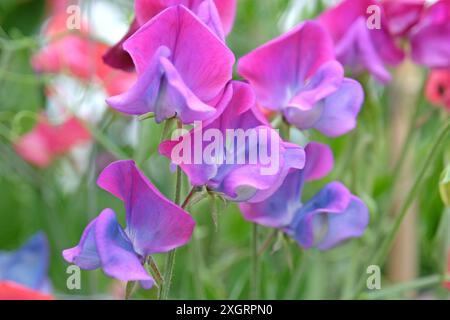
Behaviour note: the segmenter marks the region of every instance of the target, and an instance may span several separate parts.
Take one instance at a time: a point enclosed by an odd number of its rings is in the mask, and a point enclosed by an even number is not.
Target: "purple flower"
[[[113,209],[106,209],[85,228],[78,246],[63,251],[63,255],[66,261],[77,265],[81,268],[89,270],[100,268],[109,276],[124,281],[140,281],[143,288],[149,288],[154,284],[154,280],[146,271],[143,266],[146,257],[152,254],[166,252],[183,245],[188,242],[192,234],[195,223],[191,216],[181,208],[164,197],[137,168],[133,161],[117,161],[108,166],[101,174],[97,182],[100,187],[109,192],[124,202],[126,213],[126,229],[119,224]]]
[[[121,40],[108,51],[104,57],[104,61],[112,67],[125,70],[132,70],[134,67],[131,57],[122,47],[123,43],[135,32],[148,21],[169,7],[177,5],[183,5],[190,9],[201,20],[220,38],[223,39],[231,31],[234,21],[236,10],[236,0],[135,0],[135,7],[136,17],[131,25],[129,30],[122,40]]]
[[[246,203],[240,204],[241,211],[246,219],[263,225],[282,229],[293,238],[304,248],[316,247],[322,250],[328,249],[351,237],[358,237],[362,235],[368,223],[369,216],[367,207],[360,199],[350,193],[347,188],[339,182],[332,182],[327,185],[309,201],[302,203],[301,198],[302,190],[305,182],[315,180],[323,177],[331,171],[333,164],[333,159],[331,151],[326,145],[315,143],[310,143],[305,147],[306,157],[306,163],[303,170],[291,170],[289,174],[277,192],[263,202],[250,204]]]
[[[219,38],[202,22],[185,7],[180,5],[172,7],[164,11],[148,22],[126,41],[123,46],[130,54],[135,64],[138,75],[138,79],[135,85],[128,91],[118,96],[111,97],[106,102],[115,109],[128,114],[139,115],[154,112],[157,123],[176,115],[184,123],[191,123],[195,120],[204,120],[216,116],[216,105],[227,83],[231,80],[234,55]]]
[[[385,65],[397,65],[404,59],[404,53],[397,45],[394,37],[390,32],[388,23],[384,12],[378,2],[374,0],[344,0],[336,6],[323,13],[319,18],[320,23],[326,28],[333,38],[337,58],[341,63],[350,68],[357,73],[367,70],[378,80],[383,83],[390,82],[391,76]],[[379,25],[369,29],[368,24],[369,17],[380,12],[379,21]],[[367,10],[371,8],[379,8],[379,12]]]
[[[425,6],[425,0],[382,0],[381,4],[385,14],[387,20],[387,24],[391,33],[396,36],[404,36],[408,34],[411,30],[420,20],[422,16]]]
[[[450,66],[450,0],[442,0],[437,2],[433,5],[426,9],[422,19],[412,31],[410,35],[412,56],[413,59],[416,63],[424,65],[431,68],[446,68]]]
[[[51,291],[51,287],[48,275],[49,253],[49,248],[46,236],[41,231],[30,238],[19,250],[11,252],[0,251],[0,282],[7,281],[13,282],[34,290],[47,293]]]
[[[314,128],[328,136],[339,136],[353,129],[356,124],[356,118],[363,101],[363,90],[358,82],[344,77],[344,71],[340,63],[335,60],[332,41],[324,28],[317,23],[311,21],[300,25],[286,34],[267,43],[240,59],[238,67],[239,74],[249,81],[256,93],[258,102],[264,108],[280,111],[288,122],[300,129],[307,129]]]
[[[303,169],[304,161],[304,152],[302,148],[296,145],[282,141],[277,132],[272,129],[255,107],[255,96],[249,85],[242,82],[232,81],[228,87],[220,104],[220,108],[225,108],[222,114],[217,119],[198,125],[188,133],[176,140],[166,141],[160,145],[160,153],[172,160],[172,163],[179,165],[189,178],[191,183],[196,186],[206,186],[211,190],[222,194],[227,198],[233,201],[259,202],[273,194],[279,187],[291,168]],[[229,95],[233,95],[230,102]]]

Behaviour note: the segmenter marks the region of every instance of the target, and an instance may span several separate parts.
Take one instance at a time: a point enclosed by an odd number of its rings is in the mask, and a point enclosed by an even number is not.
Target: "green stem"
[[[410,291],[438,285],[445,281],[445,277],[441,275],[434,275],[425,277],[414,280],[410,282],[403,283],[396,285],[392,286],[382,290],[376,291],[362,295],[362,298],[367,299],[377,299],[381,298],[390,297]]]
[[[129,156],[112,142],[111,141],[102,131],[98,129],[93,125],[89,124],[88,122],[84,122],[84,124],[88,129],[97,142],[106,150],[119,160],[121,160],[129,158]]]
[[[450,131],[450,120],[444,127],[438,137],[431,149],[430,153],[428,154],[418,175],[415,180],[413,185],[407,196],[405,201],[402,206],[400,212],[396,217],[392,228],[382,242],[379,250],[372,260],[372,264],[379,265],[383,264],[387,256],[394,241],[398,231],[411,205],[415,199],[427,171],[437,155],[441,147],[442,143],[445,139]],[[364,278],[361,279],[357,287],[356,295],[363,289],[364,283]]]
[[[413,116],[411,118],[407,133],[405,142],[403,143],[401,151],[399,157],[394,165],[392,181],[395,183],[401,171],[401,167],[404,163],[406,156],[411,145],[413,140],[416,123],[420,113],[420,109],[421,103],[416,103],[416,105]]]
[[[160,288],[160,293],[159,295],[160,299],[167,300],[169,293],[173,274],[174,264],[175,262],[176,248],[168,253],[166,260],[165,266],[164,281]],[[176,184],[174,202],[178,205],[180,204],[181,192],[181,183],[182,185],[181,176],[181,169],[178,165],[176,175]]]
[[[258,236],[258,228],[257,224],[253,224],[252,229],[252,242],[251,246],[252,264],[251,287],[251,299],[255,300],[259,298],[259,284],[258,277],[259,279],[258,272]]]

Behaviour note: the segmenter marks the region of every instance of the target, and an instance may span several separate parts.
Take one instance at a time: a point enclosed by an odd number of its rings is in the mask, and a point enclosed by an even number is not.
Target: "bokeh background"
[[[107,164],[118,158],[134,158],[153,182],[167,197],[173,197],[175,175],[169,170],[168,161],[157,153],[162,129],[151,120],[142,121],[116,113],[108,108],[103,100],[109,95],[103,84],[93,80],[80,79],[73,75],[38,73],[32,65],[32,59],[49,41],[44,31],[51,15],[47,2],[42,0],[1,0],[0,8],[0,250],[16,250],[35,232],[42,230],[47,236],[51,250],[49,274],[56,298],[101,298],[122,297],[124,285],[108,278],[100,271],[82,272],[81,290],[68,290],[66,285],[68,264],[62,259],[61,251],[76,244],[86,224],[105,207],[112,207],[124,221],[122,203],[97,187],[95,181],[98,174]],[[309,184],[305,194],[307,199],[328,181],[341,180],[370,207],[371,222],[364,236],[346,243],[330,251],[302,250],[294,243],[278,235],[260,257],[260,292],[263,299],[330,299],[351,297],[356,284],[367,276],[368,259],[376,249],[392,222],[448,115],[444,109],[431,105],[424,96],[427,71],[407,62],[394,71],[394,81],[385,88],[366,77],[362,77],[367,96],[356,130],[338,139],[329,139],[312,132],[310,139],[327,142],[333,150],[337,164],[331,175],[318,183]],[[234,203],[214,209],[212,202],[206,199],[192,208],[197,225],[191,244],[178,250],[171,297],[189,299],[244,299],[250,297],[250,246],[252,225],[245,221]],[[365,294],[363,298],[416,298],[445,299],[450,296],[440,280],[446,268],[449,239],[449,209],[445,207],[439,192],[441,176],[450,158],[448,142],[435,160],[431,162],[388,262],[382,266],[383,290]],[[314,17],[333,1],[291,0],[238,0],[237,19],[227,42],[237,57],[288,30],[298,22]],[[31,164],[18,154],[14,147],[16,139],[30,131],[44,110],[56,124],[68,113],[73,114],[85,124],[92,137],[89,141],[79,144],[43,168]],[[113,44],[126,32],[133,15],[132,0],[82,0],[79,4],[93,40]],[[259,227],[257,236],[261,246],[273,231]],[[156,290],[138,290],[135,298],[155,298]],[[405,160],[399,168],[395,166],[399,158]],[[293,130],[294,140],[299,135]],[[157,256],[162,266],[163,257]]]

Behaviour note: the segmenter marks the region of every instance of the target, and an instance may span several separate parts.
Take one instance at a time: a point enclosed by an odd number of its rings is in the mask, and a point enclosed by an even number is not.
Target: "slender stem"
[[[382,242],[379,250],[372,260],[372,263],[376,265],[382,265],[386,258],[394,241],[400,227],[406,215],[418,192],[422,182],[428,169],[440,150],[442,143],[445,139],[450,131],[450,122],[449,120],[442,130],[427,156],[419,173],[415,180],[413,185],[407,196],[405,201],[402,206],[400,212],[396,217],[392,228]],[[364,283],[364,278],[361,279],[357,287],[356,295],[363,289]]]
[[[165,265],[164,282],[159,289],[161,290],[159,295],[160,299],[167,300],[170,289],[173,273],[174,265],[175,261],[176,249],[170,251],[167,256]],[[181,196],[181,186],[182,182],[181,175],[181,169],[178,165],[176,175],[176,180],[175,195],[174,200],[175,204],[179,205]]]
[[[257,238],[258,228],[257,224],[253,224],[252,233],[251,256],[252,254],[252,265],[251,286],[251,299],[255,299],[254,300],[258,299],[259,295],[258,270],[258,240]]]
[[[399,157],[395,163],[393,171],[392,170],[393,176],[392,181],[396,182],[398,177],[399,176],[401,171],[401,167],[404,163],[407,154],[410,146],[411,146],[413,139],[415,126],[420,113],[420,109],[421,103],[416,103],[416,105],[413,116],[411,118],[407,133],[405,142],[403,143],[401,151]]]
[[[389,287],[385,289],[369,293],[362,295],[363,298],[368,299],[377,299],[387,297],[389,297],[413,290],[416,290],[441,284],[445,279],[445,277],[441,275],[432,275],[426,277],[420,278],[409,282],[403,283]]]
[[[111,141],[103,132],[87,122],[84,122],[84,124],[88,129],[97,142],[110,153],[118,159],[122,160],[125,159],[129,158],[129,156],[112,142]]]
[[[164,280],[162,275],[155,261],[152,256],[148,256],[147,259],[148,266],[150,267],[154,274],[157,282],[159,285],[160,287],[164,282]]]
[[[258,251],[258,256],[262,255],[269,246],[273,241],[273,240],[280,230],[276,229],[275,230],[274,229],[263,243]]]
[[[180,206],[184,209],[185,209],[191,200],[194,195],[197,191],[197,188],[196,187],[192,187],[189,193],[183,202],[184,203]]]

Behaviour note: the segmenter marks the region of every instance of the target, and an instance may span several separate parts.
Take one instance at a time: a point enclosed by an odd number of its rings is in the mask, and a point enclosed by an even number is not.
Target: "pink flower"
[[[136,166],[134,161],[116,161],[103,170],[97,182],[99,186],[124,202],[126,214],[126,229],[120,225],[113,210],[106,209],[86,227],[77,246],[63,251],[63,255],[65,260],[87,270],[102,268],[107,275],[123,281],[139,281],[144,288],[151,288],[155,282],[152,276],[148,274],[143,265],[148,255],[165,252],[186,244],[191,237],[195,223],[189,214],[166,198],[158,191]]]
[[[435,69],[430,72],[427,82],[426,87],[426,96],[429,101],[434,104],[440,106],[445,107],[450,112],[450,69]]]
[[[334,7],[326,11],[318,18],[321,24],[326,28],[333,38],[337,59],[344,65],[348,67],[354,72],[358,73],[367,70],[381,82],[386,83],[390,81],[391,77],[386,65],[397,65],[404,59],[404,53],[397,45],[395,37],[391,34],[385,12],[381,9],[380,24],[379,28],[368,29],[367,22],[370,15],[366,12],[371,5],[380,8],[378,1],[372,0],[344,0]],[[402,29],[404,27],[399,28],[396,23],[396,28]]]
[[[21,137],[14,143],[14,147],[17,153],[26,161],[38,167],[43,168],[47,167],[58,157],[68,152],[75,146],[85,142],[90,141],[91,137],[89,131],[81,124],[79,120],[74,117],[70,118],[60,125],[52,125],[45,116],[41,116],[33,130]]]
[[[263,107],[272,110],[279,111],[289,123],[302,130],[314,128],[329,136],[339,136],[353,129],[356,125],[356,119],[362,104],[364,95],[362,88],[358,82],[344,77],[344,70],[340,63],[335,60],[332,41],[324,28],[316,22],[309,21],[300,25],[291,31],[261,46],[240,59],[238,67],[238,73],[247,80],[255,91],[258,103]]]
[[[428,8],[425,11],[421,20],[411,32],[410,36],[412,57],[415,62],[431,68],[446,68],[450,67],[450,0],[440,0]]]
[[[196,15],[222,39],[231,31],[234,21],[236,9],[236,0],[135,0],[135,7],[136,17],[131,25],[129,30],[123,38],[105,54],[104,61],[112,67],[129,71],[134,68],[132,60],[128,53],[123,48],[123,43],[143,25],[164,10],[172,6],[179,5],[184,5]]]
[[[256,107],[254,94],[249,85],[243,82],[233,81],[229,86],[220,104],[220,108],[225,108],[218,118],[205,122],[177,140],[172,140],[161,143],[159,150],[161,154],[172,160],[173,163],[179,165],[189,178],[192,185],[199,186],[206,186],[211,190],[222,194],[231,201],[242,202],[254,202],[261,201],[273,194],[279,187],[291,168],[302,168],[304,164],[304,151],[300,146],[283,141],[275,130],[270,127]],[[271,156],[263,160],[262,152]],[[215,134],[211,137],[207,138],[209,134]],[[228,96],[232,94],[231,102]]]
[[[111,68],[103,63],[102,57],[109,48],[106,44],[91,39],[87,29],[83,24],[81,31],[73,31],[68,33],[66,25],[67,15],[65,12],[59,12],[51,18],[49,24],[46,29],[45,34],[49,39],[49,44],[44,47],[32,57],[32,65],[36,71],[46,73],[61,74],[66,73],[79,79],[85,82],[89,82],[93,81],[104,87],[108,95],[115,95],[128,89],[134,82],[136,78],[135,75]]]
[[[158,15],[143,26],[123,44],[132,57],[138,74],[138,80],[132,88],[123,94],[109,98],[107,102],[113,108],[126,114],[139,115],[154,112],[157,123],[176,115],[184,123],[191,123],[196,120],[204,120],[214,117],[217,112],[215,107],[226,85],[231,79],[234,60],[233,54],[220,39],[184,6],[173,6]]]

